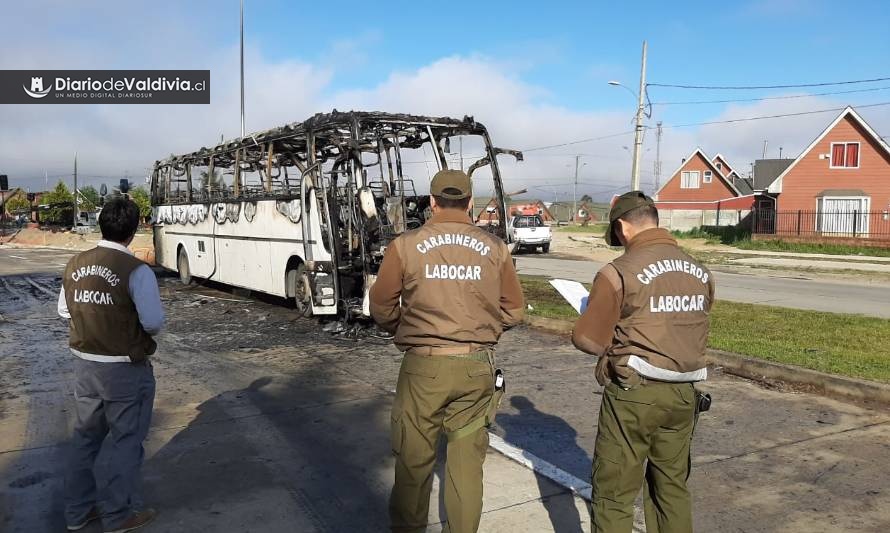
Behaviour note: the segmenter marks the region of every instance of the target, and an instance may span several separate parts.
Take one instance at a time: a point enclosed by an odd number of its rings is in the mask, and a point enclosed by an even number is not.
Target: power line
[[[636,131],[632,130],[624,132],[606,135],[598,137],[584,139],[572,141],[551,145],[538,147],[528,148],[519,151],[526,152],[549,149],[567,146],[612,138],[634,133]]]
[[[790,117],[841,111],[847,107],[834,108],[782,114],[763,116],[759,116],[725,120],[683,124],[669,125],[664,125],[663,128],[674,128],[721,124],[733,123],[767,119]],[[856,106],[851,106],[857,109],[890,105],[889,101],[880,103]]]
[[[890,85],[882,87],[863,89],[806,94],[802,95],[791,95],[771,97],[766,97],[743,99],[732,99],[716,100],[694,101],[658,102],[653,102],[652,105],[687,105],[708,104],[721,103],[748,102],[804,98],[818,96],[824,96],[855,93],[870,92],[890,89]]]
[[[769,89],[800,88],[811,87],[832,86],[886,81],[890,80],[890,77],[877,78],[860,80],[853,80],[834,82],[813,83],[807,84],[794,84],[778,85],[756,86],[716,86],[694,85],[648,83],[647,86],[673,88],[715,90],[736,90]]]

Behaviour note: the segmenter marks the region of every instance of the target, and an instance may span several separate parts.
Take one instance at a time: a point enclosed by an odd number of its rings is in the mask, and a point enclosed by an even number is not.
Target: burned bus
[[[498,221],[506,221],[505,198],[497,157],[507,156],[522,160],[521,152],[494,147],[485,127],[471,117],[458,119],[372,112],[336,112],[313,115],[313,118],[155,162],[151,178],[155,252],[158,265],[177,272],[184,283],[200,278],[287,298],[305,315],[368,316],[368,290],[375,280],[386,246],[402,232],[421,226],[431,215],[428,196],[429,178],[442,168],[466,168],[476,191],[490,192]],[[503,240],[509,239],[506,225],[491,222],[485,226]],[[461,146],[459,164],[454,148]],[[476,155],[464,157],[464,149]]]

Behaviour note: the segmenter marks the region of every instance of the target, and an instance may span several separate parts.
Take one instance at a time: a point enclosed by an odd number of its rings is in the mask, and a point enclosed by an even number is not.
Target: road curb
[[[876,382],[835,375],[799,367],[749,357],[719,350],[709,349],[707,355],[708,365],[719,366],[726,373],[761,382],[772,380],[806,387],[823,396],[874,402],[890,405],[890,384]],[[568,320],[531,316],[527,316],[524,321],[527,326],[558,335],[571,335],[574,323]]]
[[[827,396],[847,398],[862,401],[871,401],[890,405],[890,385],[882,383],[835,375],[799,367],[748,357],[733,353],[709,349],[707,356],[709,364],[722,367],[724,372],[757,381],[775,380],[811,388],[817,393]]]
[[[565,335],[571,335],[574,326],[574,322],[568,320],[533,316],[525,316],[524,320],[525,324],[531,327],[556,334]]]

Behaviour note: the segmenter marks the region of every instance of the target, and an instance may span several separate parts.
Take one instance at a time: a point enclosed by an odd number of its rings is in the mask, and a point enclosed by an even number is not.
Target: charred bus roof
[[[237,151],[242,151],[241,164],[248,167],[251,163],[268,165],[267,155],[271,148],[277,164],[305,163],[308,159],[309,143],[314,142],[317,154],[321,160],[339,157],[347,150],[376,151],[381,140],[389,144],[396,143],[402,148],[417,149],[430,140],[430,131],[435,131],[440,138],[461,135],[479,135],[488,138],[486,127],[468,115],[461,119],[392,113],[356,111],[344,112],[335,110],[330,113],[319,113],[302,122],[296,122],[221,143],[211,148],[204,147],[194,152],[173,156],[156,162],[155,167],[171,166],[179,167],[185,164],[207,165],[212,158],[214,166],[226,168],[235,165]],[[514,151],[503,151],[516,155]]]

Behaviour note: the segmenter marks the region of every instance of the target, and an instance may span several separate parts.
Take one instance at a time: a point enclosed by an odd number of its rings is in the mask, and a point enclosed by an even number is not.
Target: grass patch
[[[780,240],[745,240],[733,244],[738,248],[748,250],[758,250],[800,253],[812,253],[838,255],[851,255],[881,257],[890,257],[890,249],[884,248],[862,247],[838,244],[822,243],[793,243]]]
[[[759,358],[808,368],[824,372],[885,382],[890,382],[890,320],[854,315],[828,313],[722,301],[717,301],[712,312],[709,345],[714,348],[752,356]]]
[[[827,243],[799,243],[780,240],[752,240],[749,230],[733,226],[706,226],[684,231],[671,231],[672,235],[678,239],[705,239],[708,244],[727,244],[744,250],[761,251],[774,251],[781,252],[882,257],[890,257],[890,248],[880,248]]]
[[[575,320],[579,315],[550,284],[548,278],[534,276],[520,275],[520,281],[527,303],[534,309],[526,311],[528,315],[550,318],[568,319]]]
[[[890,320],[854,315],[829,313],[723,301],[716,301],[711,313],[710,347],[761,359],[798,366],[828,373],[890,383]],[[551,286],[546,278],[530,276],[519,276],[528,303],[534,308],[528,315],[573,320],[579,316]]]
[[[567,233],[595,234],[600,236],[604,234],[608,224],[601,223],[597,223],[586,226],[573,225],[563,226],[553,229],[556,231]]]

